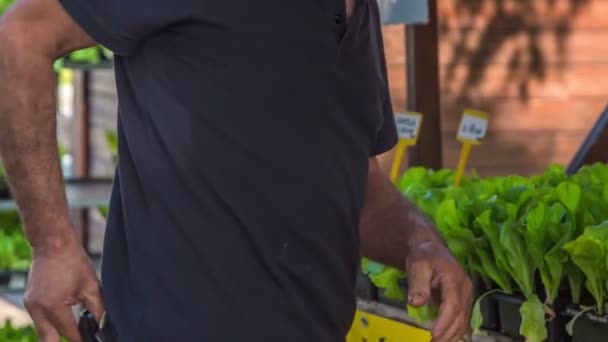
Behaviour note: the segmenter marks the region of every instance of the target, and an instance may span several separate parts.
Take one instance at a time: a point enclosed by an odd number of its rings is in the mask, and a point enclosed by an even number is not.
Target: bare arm
[[[443,240],[431,222],[409,201],[403,196],[399,192],[381,170],[377,160],[370,159],[366,206],[363,211],[360,230],[362,254],[373,260],[401,269],[405,268],[405,262],[412,248],[427,242],[443,244]]]
[[[406,271],[408,276],[408,300],[411,305],[421,306],[434,299],[441,303],[438,317],[432,331],[433,338],[432,342],[454,342],[460,340],[468,328],[473,293],[470,279],[449,251],[442,238],[431,222],[410,202],[403,197],[381,170],[377,160],[373,157],[370,161],[366,204],[363,211],[360,230],[362,254],[371,259]],[[439,298],[432,298],[435,294]]]
[[[36,251],[58,247],[73,238],[73,232],[66,228],[70,227],[68,213],[57,150],[56,129],[55,78],[52,68],[53,62],[62,55],[78,48],[92,46],[95,42],[76,25],[60,6],[57,0],[21,0],[0,20],[0,45],[3,49],[0,58],[0,153],[6,169],[8,180],[19,207],[27,236]]]
[[[56,58],[76,49],[94,45],[94,41],[68,16],[57,0],[18,0],[0,21],[0,148],[0,152],[11,188],[18,205],[27,238],[32,245],[34,254],[25,299],[26,306],[33,320],[41,340],[47,342],[59,342],[59,335],[64,336],[75,342],[81,342],[71,309],[72,305],[83,303],[99,318],[103,312],[103,303],[98,281],[93,267],[77,238],[70,221],[58,155],[56,132],[55,81],[52,65]]]

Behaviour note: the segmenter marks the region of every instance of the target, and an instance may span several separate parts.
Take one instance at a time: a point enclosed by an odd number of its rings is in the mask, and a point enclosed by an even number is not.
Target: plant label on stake
[[[413,146],[417,144],[419,134],[423,118],[422,113],[412,112],[407,112],[405,113],[400,113],[396,115],[396,124],[398,133],[399,141],[397,145],[391,171],[391,181],[396,182],[399,175],[402,161],[406,156],[408,146]]]
[[[462,143],[462,147],[454,181],[454,185],[458,186],[461,183],[472,148],[474,146],[480,145],[485,137],[487,130],[489,117],[486,113],[476,110],[470,109],[466,109],[463,114],[458,131],[457,140]]]

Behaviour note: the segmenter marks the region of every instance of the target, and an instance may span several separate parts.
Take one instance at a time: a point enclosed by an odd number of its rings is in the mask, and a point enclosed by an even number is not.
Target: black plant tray
[[[522,320],[520,312],[520,308],[524,301],[523,296],[513,295],[508,295],[501,293],[493,293],[488,297],[492,297],[496,302],[498,310],[499,328],[501,333],[515,339],[524,340],[524,338],[519,332]],[[548,337],[546,342],[571,342],[572,340],[565,330],[565,326],[569,319],[560,313],[560,304],[556,302],[556,317],[552,320],[547,322]],[[602,339],[595,342],[603,341]]]
[[[481,329],[487,331],[500,332],[498,303],[496,299],[490,294],[482,299],[480,303],[480,308],[483,319]],[[476,294],[476,299],[483,295],[487,291],[481,292]]]
[[[359,271],[357,276],[356,287],[356,296],[361,299],[366,300],[375,300],[377,296],[376,297],[377,290],[367,275],[360,271]]]
[[[515,338],[522,338],[519,332],[521,323],[521,319],[520,308],[524,301],[522,297],[507,295],[500,293],[494,293],[489,296],[496,304],[498,312],[498,328],[502,334]]]
[[[572,342],[593,342],[608,341],[608,315],[601,316],[594,312],[590,311],[582,314],[576,320],[573,327],[573,331]],[[569,306],[562,314],[569,319],[572,318],[580,312],[580,308],[573,306]]]

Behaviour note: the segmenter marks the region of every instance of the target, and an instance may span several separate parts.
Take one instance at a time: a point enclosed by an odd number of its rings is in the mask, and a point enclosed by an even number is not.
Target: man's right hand
[[[32,318],[41,342],[60,342],[60,335],[67,338],[72,342],[82,342],[72,310],[73,305],[83,304],[95,317],[99,321],[104,312],[104,306],[99,282],[92,263],[77,239],[73,238],[65,245],[50,249],[38,250],[34,249],[33,263],[30,272],[25,298],[25,305]]]
[[[72,229],[60,163],[57,152],[56,93],[56,76],[52,68],[54,61],[72,51],[94,46],[95,42],[73,19],[58,0],[16,0],[0,19],[0,111],[0,155],[12,193],[18,205],[26,237],[33,247],[34,257],[26,294],[26,306],[43,342],[59,342],[61,334],[74,342],[81,342],[75,318],[72,314],[71,307],[82,302],[96,318],[100,319],[104,309],[98,280],[90,260],[82,248]]]

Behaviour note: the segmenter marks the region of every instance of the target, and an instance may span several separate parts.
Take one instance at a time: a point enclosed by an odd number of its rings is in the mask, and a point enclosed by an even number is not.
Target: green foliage
[[[608,220],[600,225],[587,227],[582,235],[575,240],[565,244],[564,248],[569,254],[573,262],[583,273],[586,277],[585,285],[587,289],[595,299],[598,312],[604,314],[604,306],[607,290],[608,292],[608,267],[607,263],[608,257]]]
[[[39,340],[33,326],[19,327],[14,327],[10,320],[5,323],[4,327],[0,327],[0,341],[5,342],[38,342]],[[65,338],[61,338],[61,342],[70,342]]]
[[[380,264],[366,258],[362,258],[361,267],[362,272],[367,275],[376,287],[384,289],[386,298],[402,301],[404,300],[404,295],[399,287],[399,280],[405,279],[405,272]]]
[[[117,134],[115,131],[111,130],[107,130],[105,133],[105,137],[106,143],[113,160],[114,164],[116,164],[118,156],[118,139]]]
[[[415,307],[407,304],[407,310],[408,316],[414,320],[417,323],[422,325],[433,320],[437,317],[439,310],[438,306],[430,305],[425,305],[421,307]]]
[[[22,328],[15,328],[9,320],[4,327],[0,328],[0,341],[11,342],[37,342],[38,338],[35,331],[33,327],[30,326]]]
[[[4,187],[7,186],[6,178],[4,168],[2,164],[0,162],[0,187]]]
[[[450,170],[435,171],[418,167],[409,169],[397,182],[398,189],[434,221],[452,253],[469,273],[479,279],[491,289],[505,293],[519,292],[526,299],[521,308],[522,320],[521,333],[530,341],[542,341],[547,334],[544,322],[563,285],[569,287],[573,303],[579,303],[583,286],[595,299],[597,312],[604,313],[604,302],[608,295],[608,166],[600,163],[583,167],[576,175],[568,176],[562,166],[552,165],[541,175],[527,178],[515,175],[483,178],[476,176],[464,179],[460,187],[453,187],[454,172]],[[375,265],[377,286],[396,292],[395,283],[403,274],[382,265]],[[482,320],[478,299],[475,305],[471,322],[472,330],[479,332]],[[540,279],[544,293],[536,293],[536,279]],[[544,303],[540,301],[539,295],[543,295]]]
[[[75,51],[70,53],[65,59],[73,63],[85,65],[94,65],[104,61],[105,60],[109,60],[113,58],[113,55],[105,48],[99,45]]]
[[[362,258],[361,263],[361,269],[363,273],[367,275],[375,286],[384,290],[384,296],[388,299],[395,300],[403,303],[410,317],[420,324],[432,321],[438,313],[438,307],[431,305],[427,305],[420,307],[415,307],[405,304],[405,295],[402,289],[399,285],[400,281],[406,279],[406,275],[403,271],[377,263],[366,258]]]
[[[11,6],[14,1],[15,0],[0,0],[0,15],[1,15]]]
[[[88,63],[95,64],[100,62],[102,57],[100,48],[96,46],[97,47],[93,47],[87,48],[72,52],[69,56],[69,60],[73,62],[80,63]]]
[[[32,256],[32,249],[21,231],[7,232],[3,230],[0,230],[0,271],[13,270],[27,270],[31,264]]]

